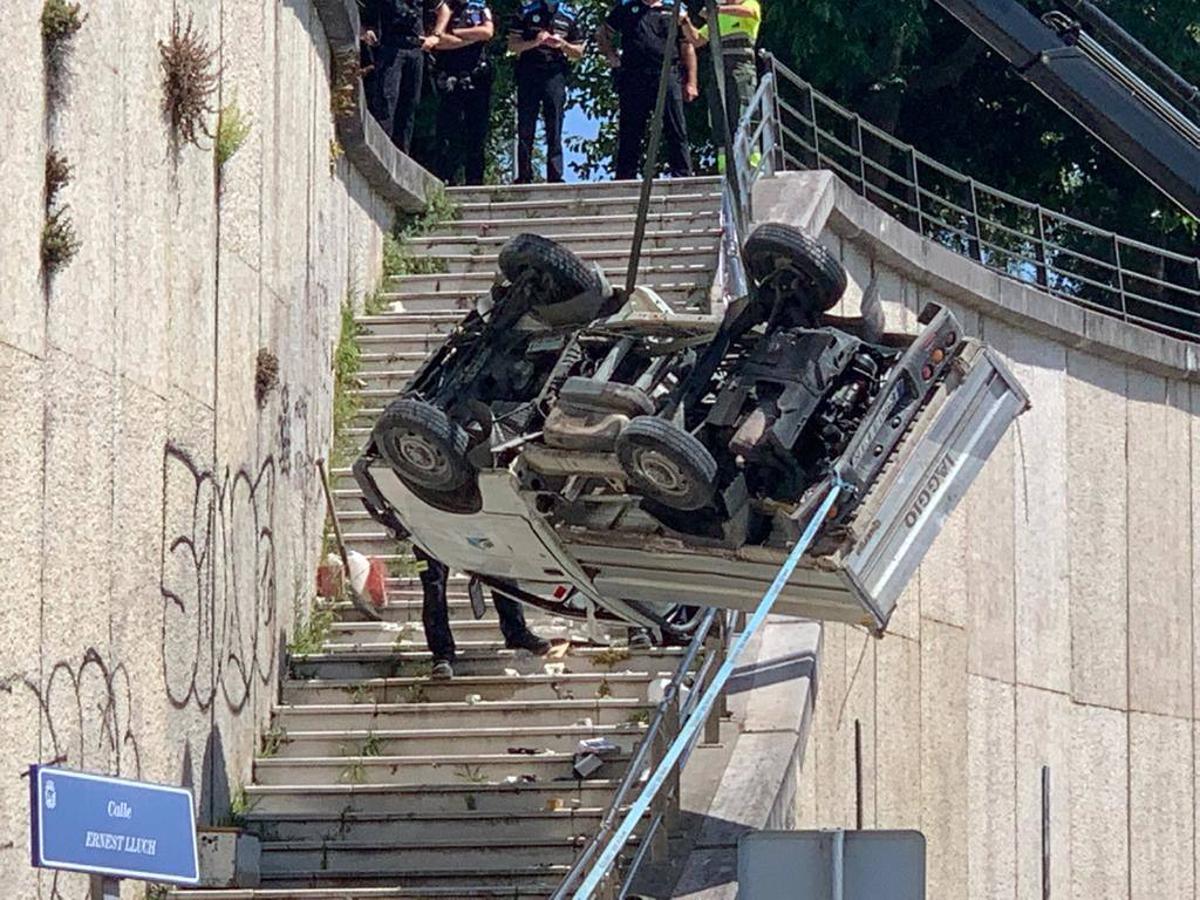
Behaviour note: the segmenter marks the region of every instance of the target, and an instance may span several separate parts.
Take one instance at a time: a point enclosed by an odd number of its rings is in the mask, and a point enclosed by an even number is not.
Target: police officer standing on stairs
[[[485,157],[489,126],[493,72],[487,53],[487,44],[495,34],[492,13],[484,0],[447,0],[451,13],[447,30],[435,48],[433,76],[440,101],[437,119],[437,175],[448,184],[453,184],[460,167],[464,168],[464,184],[481,185],[484,181]]]
[[[687,11],[678,6],[679,0],[618,0],[598,32],[599,47],[613,68],[619,102],[618,145],[615,164],[617,180],[637,179],[644,139],[655,110],[661,68],[666,54],[681,65],[682,71],[673,71],[669,80],[663,120],[663,134],[667,144],[668,172],[675,177],[692,175],[692,167],[684,113],[684,102],[692,102],[698,95],[696,51],[679,30],[675,46],[667,48],[672,16],[685,17]],[[613,46],[613,35],[620,36],[620,51]]]
[[[518,164],[517,183],[533,182],[532,151],[539,111],[544,118],[546,138],[547,183],[561,183],[564,179],[562,136],[568,78],[572,62],[581,58],[584,52],[584,42],[576,12],[560,0],[526,0],[515,13],[508,32],[508,49],[518,56],[516,67],[518,122]]]
[[[425,53],[437,45],[449,22],[450,8],[441,0],[366,0],[361,17],[362,40],[373,52],[374,68],[371,74],[368,107],[397,147],[405,154],[410,153],[416,109],[420,100],[425,68]],[[427,19],[432,21],[432,27],[426,30]]]
[[[757,87],[758,78],[755,60],[755,51],[762,15],[760,0],[741,0],[734,3],[722,3],[717,6],[724,86],[725,112],[729,137],[735,136],[738,124],[749,109]],[[711,59],[704,59],[702,64],[714,143],[718,150],[718,171],[725,172],[725,155],[723,135],[719,133],[719,118],[718,89]],[[684,35],[693,46],[700,48],[710,45],[710,26],[707,22],[699,29],[686,17],[680,21]],[[700,13],[707,20],[707,5]]]

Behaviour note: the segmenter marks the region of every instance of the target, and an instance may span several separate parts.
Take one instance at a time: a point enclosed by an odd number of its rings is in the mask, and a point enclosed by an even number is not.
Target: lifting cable
[[[636,800],[631,806],[584,881],[573,895],[574,900],[590,900],[593,896],[681,757],[709,716],[717,698],[724,690],[740,654],[765,621],[783,588],[790,579],[800,560],[808,550],[841,492],[851,487],[834,472],[832,485],[820,506],[809,520],[801,536],[789,554],[743,630],[732,643],[724,661],[679,733],[667,750]]]

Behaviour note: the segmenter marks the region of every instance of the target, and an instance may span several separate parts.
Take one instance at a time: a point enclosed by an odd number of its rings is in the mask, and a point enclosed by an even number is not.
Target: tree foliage
[[[761,45],[820,90],[938,160],[991,185],[1124,234],[1196,253],[1196,222],[1185,217],[1142,178],[1009,69],[1008,65],[931,0],[765,0]],[[1187,79],[1200,83],[1200,4],[1194,0],[1098,0],[1101,7]],[[568,144],[583,157],[576,174],[585,178],[610,177],[615,140],[616,101],[608,68],[593,48],[576,68],[569,102],[599,124],[598,138],[568,137]],[[493,56],[498,68],[494,95],[492,141],[493,177],[502,181],[511,169],[515,98],[511,58],[504,54],[504,36],[517,0],[497,0],[493,7],[497,25]],[[697,159],[711,164],[712,157],[703,99],[689,107],[689,128]],[[607,13],[607,0],[574,0],[590,35]],[[421,126],[427,137],[417,152],[431,152],[432,110],[426,110]],[[1053,7],[1052,0],[1024,0],[1038,14]],[[702,2],[690,0],[696,18]]]

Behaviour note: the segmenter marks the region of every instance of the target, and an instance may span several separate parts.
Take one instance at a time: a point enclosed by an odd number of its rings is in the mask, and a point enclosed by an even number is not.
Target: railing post
[[[1037,213],[1037,238],[1036,257],[1039,263],[1037,271],[1037,283],[1046,289],[1049,285],[1045,232],[1044,223],[1044,216],[1042,207],[1038,205],[1036,209]]]
[[[813,136],[813,150],[815,158],[812,169],[821,169],[820,133],[817,120],[815,93],[815,88],[810,84],[808,87],[809,109]]]
[[[854,121],[854,143],[858,158],[858,165],[862,197],[868,197],[868,188],[866,176],[865,153],[863,145],[862,122],[860,117],[855,116]]]
[[[681,764],[677,763],[673,768],[671,776],[664,784],[661,795],[664,803],[662,824],[659,830],[668,838],[680,832],[680,805]],[[662,733],[670,736],[671,742],[680,732],[680,695],[678,693],[669,706]]]
[[[918,157],[915,147],[910,146],[909,161],[913,198],[912,202],[916,217],[916,231],[923,236],[924,232],[924,221],[922,201],[918,169]]]
[[[775,70],[775,63],[772,57],[771,71],[767,74],[772,78],[771,89],[770,90],[776,130],[777,155],[774,172],[787,171],[786,133],[784,129],[779,76]]]
[[[971,219],[969,231],[973,239],[969,241],[971,257],[980,263],[984,262],[982,250],[981,233],[979,223],[976,183],[973,179],[968,179]]]
[[[1124,321],[1128,321],[1128,316],[1126,290],[1125,281],[1122,264],[1119,235],[1113,233],[1112,238],[1113,244],[1114,260],[1117,274],[1121,305],[1121,313]]]

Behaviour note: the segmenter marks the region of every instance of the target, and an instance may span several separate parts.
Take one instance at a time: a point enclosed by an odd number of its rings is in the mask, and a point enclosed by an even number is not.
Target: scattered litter
[[[560,677],[565,675],[566,666],[565,663],[546,663],[543,667],[546,675],[553,677]]]
[[[474,705],[482,702],[482,696],[479,694],[469,694],[464,698],[465,702],[469,705]]]
[[[508,784],[514,784],[518,783],[518,777],[513,775],[505,777],[503,783]]]
[[[607,737],[600,737],[582,739],[578,742],[577,749],[577,754],[587,754],[589,753],[599,755],[620,753],[621,748]]]
[[[536,755],[540,752],[537,748],[523,747],[510,747],[506,749],[508,754],[519,755],[527,755],[531,756]]]
[[[574,724],[577,727],[585,727],[589,728],[593,727],[593,720],[589,717],[587,717],[576,721]]]
[[[552,646],[550,650],[547,654],[547,657],[553,659],[561,659],[565,657],[569,651],[571,646],[571,641],[568,639],[564,641],[556,641]]]
[[[505,668],[502,673],[507,677],[519,677],[521,673],[517,669],[511,668]]]
[[[524,774],[518,777],[521,783],[527,783],[531,784],[537,782],[537,776],[532,774]]]
[[[577,778],[581,780],[589,778],[599,769],[603,766],[604,762],[599,756],[593,753],[586,753],[581,755],[577,753],[573,766],[573,770]]]
[[[545,806],[545,810],[548,812],[554,812],[564,810],[564,802],[562,798],[558,797],[547,799]]]
[[[653,705],[657,705],[661,703],[667,688],[670,684],[670,679],[664,678],[658,678],[651,682],[647,689],[647,701]]]

